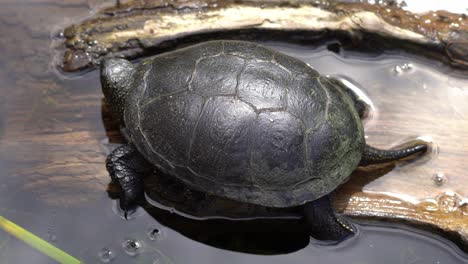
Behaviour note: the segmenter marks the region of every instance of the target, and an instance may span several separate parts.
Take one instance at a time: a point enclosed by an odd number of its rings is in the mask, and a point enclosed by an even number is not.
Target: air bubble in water
[[[142,249],[142,243],[139,241],[135,239],[125,239],[122,245],[126,253],[131,256],[135,256],[140,253],[141,253]]]
[[[400,65],[396,65],[393,69],[396,74],[402,74],[408,72],[413,69],[413,65],[410,63],[404,63]]]
[[[147,233],[148,236],[150,240],[154,241],[159,239],[161,234],[161,231],[159,229],[155,228],[151,228]]]
[[[444,184],[448,180],[444,173],[440,172],[434,175],[433,179],[436,185],[440,186]]]
[[[113,251],[109,248],[105,247],[101,249],[98,254],[100,260],[104,263],[108,263],[112,261],[115,257],[115,255]]]
[[[458,211],[458,204],[460,199],[456,193],[450,192],[446,192],[439,196],[438,199],[439,207],[441,211],[446,213]]]

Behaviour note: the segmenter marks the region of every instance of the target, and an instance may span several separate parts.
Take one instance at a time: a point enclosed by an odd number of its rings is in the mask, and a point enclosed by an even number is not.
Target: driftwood
[[[39,208],[43,206],[79,208],[99,199],[108,188],[109,178],[104,165],[107,140],[118,144],[122,139],[113,122],[102,107],[102,95],[96,74],[73,80],[58,78],[50,64],[50,58],[56,54],[56,50],[50,50],[50,35],[67,26],[63,24],[63,16],[80,18],[89,14],[88,1],[77,0],[67,3],[52,1],[37,1],[43,5],[28,5],[28,11],[20,12],[17,3],[4,4],[0,12],[0,29],[10,37],[1,39],[0,52],[5,58],[0,73],[4,87],[0,92],[0,159],[5,165],[3,169],[9,180],[9,188],[16,188],[18,194],[1,198],[0,205],[7,206],[20,196],[26,194],[35,198],[28,202]],[[366,186],[379,175],[388,173],[393,167],[376,168],[372,173],[359,171],[341,188],[334,194],[335,208],[347,215],[358,218],[398,221],[439,229],[452,234],[466,248],[468,237],[467,175],[468,153],[468,139],[466,135],[466,121],[462,118],[448,118],[444,116],[428,115],[415,118],[430,127],[431,122],[450,127],[456,127],[456,139],[437,143],[443,151],[440,169],[450,177],[447,185],[430,180],[432,174],[419,174],[403,179],[398,171],[391,177],[382,177],[378,190],[370,192]],[[121,17],[136,19],[145,14],[158,17],[159,12],[166,19],[194,15],[193,10],[202,16],[210,10],[221,10],[237,6],[228,2],[215,6],[217,2],[190,2],[168,5],[161,1],[158,8],[121,6],[98,12],[97,17],[68,28],[65,33],[66,48],[73,58],[65,61],[66,70],[77,70],[91,66],[103,56],[117,55],[135,57],[146,55],[147,47],[162,51],[172,44],[184,45],[181,41],[175,43],[168,41],[181,35],[151,38],[147,41],[134,41],[122,35],[121,39],[106,38],[104,32],[113,20],[116,24],[112,32],[127,32],[119,26],[128,23],[131,37],[139,23],[132,24]],[[462,55],[464,46],[456,43],[467,43],[462,37],[466,27],[466,17],[461,20],[458,28],[460,40],[455,40],[449,32],[450,22],[441,22],[440,35],[421,34],[409,29],[405,31],[395,29],[391,22],[386,38],[406,40],[418,47],[434,47],[432,54],[461,67],[466,61]],[[72,39],[87,45],[83,38],[85,28],[98,29],[97,25],[102,25],[102,30],[89,35],[100,39],[95,47],[102,45],[116,45],[116,52],[109,49],[101,54],[89,52],[96,61],[87,60],[82,63],[74,57],[86,51],[77,47]],[[402,119],[391,115],[390,109],[382,109],[382,121],[390,126],[399,138],[408,130],[409,124],[393,122]],[[271,4],[263,7],[267,13],[280,8],[298,11],[304,5],[281,5]],[[380,135],[385,126],[373,128],[365,132],[371,136],[378,135],[381,142],[393,142],[394,138],[388,138]],[[400,103],[419,96],[407,94],[387,99]],[[348,28],[342,29],[365,37],[360,30],[377,33],[375,29],[358,27],[355,31]],[[371,12],[382,7],[363,5],[368,15],[383,22]],[[410,109],[399,106],[401,116],[419,115]],[[419,37],[408,39],[397,32],[408,32],[409,36],[420,36],[422,40],[433,39],[427,43],[418,41]],[[405,193],[405,197],[393,197],[388,191],[398,189]],[[322,8],[306,4],[307,10],[333,10],[331,6]],[[323,28],[310,30],[315,33],[310,39],[318,39]],[[468,108],[461,106],[459,116],[468,116]],[[260,25],[275,25],[275,21],[261,20]],[[287,31],[283,36],[303,36],[296,31],[291,35]],[[457,57],[450,52],[450,46],[459,51]],[[343,12],[354,12],[351,5],[347,5]],[[160,28],[164,34],[170,34],[171,29]],[[348,21],[342,25],[357,25]],[[363,9],[356,5],[356,13]],[[455,15],[447,14],[448,21]],[[453,193],[446,190],[455,187]],[[171,25],[168,20],[164,20],[167,26]],[[95,59],[91,54],[99,54]]]
[[[304,0],[298,1],[240,1],[222,0],[212,1],[190,0],[168,1],[155,0],[153,1],[133,1],[99,11],[96,15],[78,24],[71,25],[64,30],[63,57],[61,65],[64,71],[74,71],[98,65],[103,56],[118,56],[130,58],[140,57],[150,53],[159,52],[179,44],[215,38],[257,39],[268,38],[313,43],[328,37],[338,38],[346,48],[368,48],[375,49],[402,48],[421,53],[429,57],[434,57],[456,66],[464,68],[468,68],[468,20],[466,16],[441,11],[424,14],[413,14],[400,8],[393,0],[383,5],[375,5],[360,3],[320,2]],[[369,45],[369,38],[373,39]]]
[[[153,54],[199,41],[216,38],[252,39],[270,39],[301,42],[307,44],[321,43],[330,39],[338,39],[344,49],[357,49],[362,48],[370,50],[403,49],[445,62],[463,69],[468,69],[468,20],[466,16],[439,11],[422,14],[412,14],[390,1],[383,5],[374,5],[363,3],[350,3],[303,1],[216,1],[189,0],[185,1],[129,1],[116,6],[103,9],[90,18],[66,28],[63,34],[63,44],[58,46],[63,53],[62,68],[66,71],[74,71],[96,66],[104,56],[114,56],[135,58],[149,54]],[[363,191],[364,182],[358,177],[352,177],[351,182],[337,192],[335,205],[341,211],[349,215],[361,217],[365,216],[392,219],[400,219],[439,227],[457,234],[466,240],[468,236],[467,208],[465,194],[444,192],[413,202],[380,193],[371,193]],[[412,115],[409,110],[401,115]],[[453,120],[444,120],[443,122],[456,122]],[[451,161],[445,160],[450,168]],[[461,174],[455,177],[465,177]]]

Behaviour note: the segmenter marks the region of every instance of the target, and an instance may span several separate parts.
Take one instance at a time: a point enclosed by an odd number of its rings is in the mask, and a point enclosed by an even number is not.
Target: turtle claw
[[[129,218],[129,216],[133,214],[136,208],[137,204],[137,198],[133,196],[130,196],[134,198],[127,199],[130,197],[127,195],[125,194],[128,192],[122,192],[121,195],[121,197],[119,201],[121,210],[123,211],[124,217],[127,221]]]
[[[326,196],[308,203],[304,206],[304,216],[306,221],[308,222],[311,234],[316,240],[326,241],[327,244],[335,244],[353,236],[357,230],[351,222],[344,218],[336,214],[331,206],[329,198]]]
[[[121,197],[119,201],[119,205],[121,210],[122,210],[124,214],[124,217],[127,221],[128,219],[128,206],[125,201],[125,198],[123,197]],[[122,193],[121,195],[123,195]]]
[[[143,196],[143,183],[141,178],[146,170],[150,167],[131,145],[124,145],[117,148],[108,156],[106,165],[113,182],[115,182],[121,187],[120,200],[120,208],[126,213],[124,213],[126,220],[130,210],[130,212],[136,206],[138,202]]]

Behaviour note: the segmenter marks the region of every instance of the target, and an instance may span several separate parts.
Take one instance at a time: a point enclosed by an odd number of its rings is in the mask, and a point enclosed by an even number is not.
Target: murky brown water
[[[297,231],[296,222],[242,224],[216,221],[206,222],[194,221],[156,209],[150,213],[140,208],[128,221],[122,218],[106,191],[109,180],[104,164],[109,138],[103,124],[100,86],[96,70],[81,76],[59,75],[50,64],[53,52],[50,46],[50,37],[57,27],[71,19],[89,15],[89,2],[76,0],[67,4],[52,1],[44,3],[23,1],[2,4],[0,12],[0,55],[0,214],[86,263],[236,263],[463,263],[468,263],[468,257],[449,241],[424,232],[389,226],[384,227],[360,225],[360,235],[337,246],[321,246]],[[423,60],[407,55],[384,55],[373,57],[356,54],[337,55],[322,47],[315,49],[278,43],[265,43],[305,61],[323,73],[343,76],[359,86],[372,101],[374,108],[372,117],[366,121],[366,133],[370,144],[384,147],[400,143],[405,140],[422,136],[433,141],[438,150],[430,159],[399,167],[363,187],[365,191],[390,194],[417,204],[439,207],[439,203],[433,200],[441,195],[449,195],[446,210],[467,205],[468,187],[455,175],[465,173],[468,162],[468,146],[461,144],[468,128],[468,78],[436,62]],[[54,263],[51,259],[0,229],[0,263]],[[239,235],[243,229],[253,230],[263,226],[253,237]],[[254,252],[273,255],[247,254],[238,251]],[[438,117],[444,123],[436,123],[432,117]],[[414,189],[423,190],[407,196]]]

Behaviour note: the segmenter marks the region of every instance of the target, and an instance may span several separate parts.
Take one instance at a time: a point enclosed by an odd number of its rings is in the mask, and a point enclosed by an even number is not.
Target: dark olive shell
[[[271,207],[290,207],[314,200],[329,193],[345,181],[359,163],[365,145],[362,124],[351,99],[344,91],[301,61],[257,44],[239,41],[211,41],[143,60],[136,69],[125,106],[124,120],[129,139],[146,158],[164,172],[177,178],[194,189],[239,201]]]

